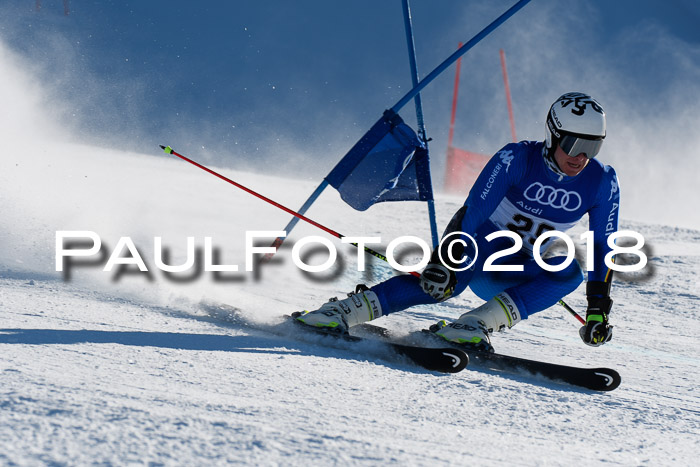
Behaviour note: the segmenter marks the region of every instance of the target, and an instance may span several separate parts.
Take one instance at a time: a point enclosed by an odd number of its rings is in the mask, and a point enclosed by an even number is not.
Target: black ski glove
[[[451,297],[454,292],[454,288],[457,282],[455,272],[450,270],[438,261],[437,263],[430,262],[420,276],[420,284],[424,292],[428,294],[439,302],[443,301]]]
[[[586,316],[586,325],[580,328],[579,333],[584,343],[591,346],[599,346],[609,341],[612,337],[612,333],[613,327],[609,325],[608,318],[613,302],[609,297],[610,283],[595,281],[587,282],[587,294],[588,306]]]
[[[452,296],[457,282],[456,274],[454,270],[460,267],[459,263],[453,264],[449,262],[449,242],[441,242],[442,254],[441,256],[437,248],[433,252],[429,263],[420,276],[420,284],[423,291],[439,302],[446,300]],[[443,239],[453,232],[460,231],[463,219],[467,210],[467,206],[462,206],[454,215],[443,234]],[[462,258],[465,253],[464,248],[459,242],[452,249],[452,257],[457,258]]]

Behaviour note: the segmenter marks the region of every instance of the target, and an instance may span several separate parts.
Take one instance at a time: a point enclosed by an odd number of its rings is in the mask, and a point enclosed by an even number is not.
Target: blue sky
[[[400,0],[358,0],[351,2],[319,0],[273,1],[70,1],[70,16],[63,15],[63,0],[43,0],[40,12],[35,10],[35,0],[9,0],[1,7],[0,40],[28,60],[55,102],[56,116],[83,140],[155,153],[159,144],[168,144],[205,161],[225,166],[294,173],[316,179],[322,178],[373,122],[411,88]],[[602,103],[609,116],[609,141],[600,156],[617,165],[639,160],[639,151],[648,150],[650,160],[666,147],[659,141],[683,139],[684,128],[697,128],[700,112],[694,108],[700,85],[700,6],[690,0],[660,1],[534,0],[464,57],[455,142],[460,147],[492,154],[511,139],[498,54],[500,47],[506,51],[518,139],[543,139],[543,118],[550,103],[562,93],[578,89],[590,93]],[[423,77],[464,42],[513,4],[516,0],[472,1],[411,1],[419,71]],[[454,66],[424,90],[423,100],[436,184],[441,184],[454,76]],[[403,108],[403,118],[412,123],[413,106]],[[635,141],[635,154],[624,154]],[[635,168],[633,179],[645,176]],[[670,152],[687,151],[684,146]]]

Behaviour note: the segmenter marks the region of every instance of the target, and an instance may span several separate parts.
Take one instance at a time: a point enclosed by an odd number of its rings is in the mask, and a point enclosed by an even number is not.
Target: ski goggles
[[[563,135],[559,144],[563,151],[570,157],[575,157],[582,153],[584,153],[588,159],[593,159],[598,154],[603,143],[603,137],[597,137],[593,139],[572,135]]]

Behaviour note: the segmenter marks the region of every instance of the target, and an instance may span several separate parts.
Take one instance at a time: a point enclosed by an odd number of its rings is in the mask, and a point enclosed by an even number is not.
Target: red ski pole
[[[340,239],[345,236],[306,217],[242,185],[202,165],[191,159],[176,152],[169,146],[160,145],[164,152],[168,154],[174,155],[183,160],[209,173],[266,202],[330,234]],[[384,261],[388,262],[388,258],[380,253],[365,246],[364,251]],[[413,271],[409,273],[420,278],[419,272]],[[359,248],[358,243],[350,243],[355,247]]]
[[[559,304],[566,310],[574,317],[583,325],[585,326],[586,325],[586,321],[574,310],[567,304],[562,300],[559,300],[558,304]]]

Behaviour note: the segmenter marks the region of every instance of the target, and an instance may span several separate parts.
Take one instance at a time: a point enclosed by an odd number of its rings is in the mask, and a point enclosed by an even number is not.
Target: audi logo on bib
[[[524,196],[527,200],[539,203],[546,206],[550,206],[556,209],[563,209],[570,212],[576,210],[581,207],[582,201],[580,196],[577,192],[554,188],[554,187],[542,184],[538,182],[534,182],[524,191]]]

